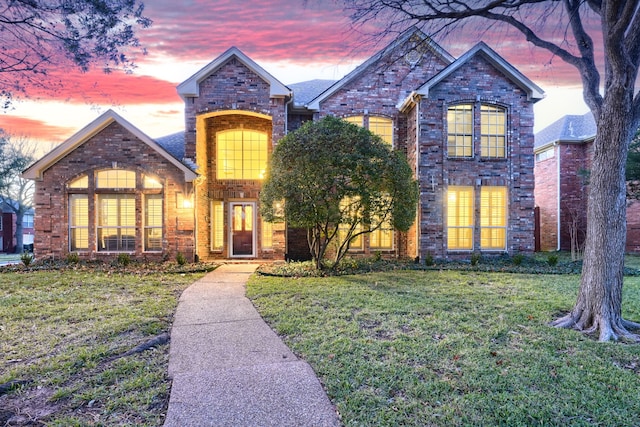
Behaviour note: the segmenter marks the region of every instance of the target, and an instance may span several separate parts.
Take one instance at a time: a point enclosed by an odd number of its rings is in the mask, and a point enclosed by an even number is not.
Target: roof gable
[[[353,81],[365,72],[371,66],[387,55],[396,50],[400,46],[410,41],[412,37],[417,37],[425,43],[423,47],[432,53],[445,64],[449,64],[456,59],[446,51],[438,44],[415,27],[411,27],[391,43],[352,71],[309,102],[308,108],[314,110],[319,110],[321,102],[327,99],[349,83]]]
[[[191,181],[198,177],[196,173],[176,158],[172,156],[169,152],[152,139],[112,110],[108,110],[71,137],[56,147],[24,171],[22,175],[27,179],[42,179],[43,172],[51,167],[61,159],[96,135],[112,123],[116,122],[137,138],[169,161],[179,169],[184,172],[186,181]]]
[[[419,95],[429,97],[429,91],[439,83],[449,76],[455,71],[459,69],[477,55],[481,55],[493,66],[497,69],[516,85],[526,92],[529,99],[536,101],[544,98],[544,91],[526,77],[483,42],[480,42],[471,49],[437,74],[419,88],[416,92]]]
[[[234,57],[244,65],[270,85],[270,97],[282,97],[290,95],[290,89],[266,71],[236,47],[232,47],[226,51],[186,80],[177,86],[177,90],[182,99],[190,97],[199,97],[199,86],[201,82],[219,69]]]

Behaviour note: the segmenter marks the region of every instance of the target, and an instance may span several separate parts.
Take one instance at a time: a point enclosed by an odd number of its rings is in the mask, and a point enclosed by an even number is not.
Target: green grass
[[[161,333],[169,330],[180,292],[203,274],[167,274],[136,270],[78,268],[52,271],[7,271],[0,273],[0,383],[17,380],[31,381],[26,386],[0,397],[0,425],[10,417],[34,418],[50,426],[95,425],[161,425],[166,412],[170,383],[167,377],[168,344],[110,362],[109,357],[119,355]]]
[[[574,275],[535,275],[462,271],[396,271],[363,275],[319,278],[286,278],[255,276],[249,281],[248,294],[263,316],[294,351],[312,365],[346,426],[374,425],[453,426],[635,426],[640,425],[640,346],[620,343],[599,343],[574,331],[551,328],[547,323],[573,306],[580,277]],[[640,277],[625,278],[624,317],[640,321]]]

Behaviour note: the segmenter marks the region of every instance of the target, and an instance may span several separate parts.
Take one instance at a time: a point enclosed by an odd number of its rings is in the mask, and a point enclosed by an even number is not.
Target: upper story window
[[[389,118],[377,116],[368,116],[368,126],[365,126],[364,116],[351,116],[343,118],[346,121],[360,126],[367,127],[373,134],[380,136],[385,143],[392,145],[393,143],[393,121]]]
[[[25,214],[23,217],[23,228],[33,228],[34,226],[34,215],[29,214]]]
[[[506,109],[488,105],[482,105],[480,122],[481,126],[481,156],[492,158],[504,158],[506,155]]]
[[[229,130],[216,133],[217,175],[217,179],[262,180],[266,169],[268,157],[268,139],[266,133],[250,130]]]
[[[447,114],[447,150],[449,157],[473,157],[473,106],[470,104],[461,104],[449,107]]]
[[[474,132],[479,132],[480,138],[480,157],[485,158],[506,158],[506,109],[495,105],[481,104],[478,109],[472,104],[457,104],[449,107],[447,111],[447,153],[450,158],[459,157],[474,158]]]

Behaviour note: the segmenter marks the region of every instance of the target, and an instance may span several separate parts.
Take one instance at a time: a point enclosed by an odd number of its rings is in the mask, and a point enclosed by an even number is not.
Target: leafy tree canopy
[[[261,194],[261,209],[267,220],[285,220],[289,225],[308,229],[308,239],[311,253],[318,268],[322,268],[322,261],[330,243],[334,241],[336,248],[334,267],[346,253],[351,242],[360,235],[379,228],[389,221],[395,229],[405,231],[414,223],[417,200],[417,182],[413,179],[411,169],[403,155],[394,151],[377,136],[365,129],[328,115],[319,121],[310,121],[280,140],[273,154]],[[280,202],[284,202],[284,209],[277,209]]]
[[[0,4],[0,32],[3,46],[0,50],[0,91],[6,108],[14,95],[27,95],[28,85],[44,85],[41,78],[53,69],[71,64],[85,71],[94,66],[100,66],[106,71],[119,67],[129,70],[133,65],[128,55],[131,47],[139,48],[139,41],[135,34],[136,27],[143,28],[149,27],[153,21],[143,16],[144,4],[137,0],[7,0]]]

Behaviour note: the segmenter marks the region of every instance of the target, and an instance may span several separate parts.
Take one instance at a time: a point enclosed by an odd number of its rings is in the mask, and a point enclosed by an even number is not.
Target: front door
[[[231,244],[230,252],[232,257],[255,257],[255,240],[254,236],[255,224],[255,203],[249,202],[230,202],[231,214],[231,236],[230,240]]]

